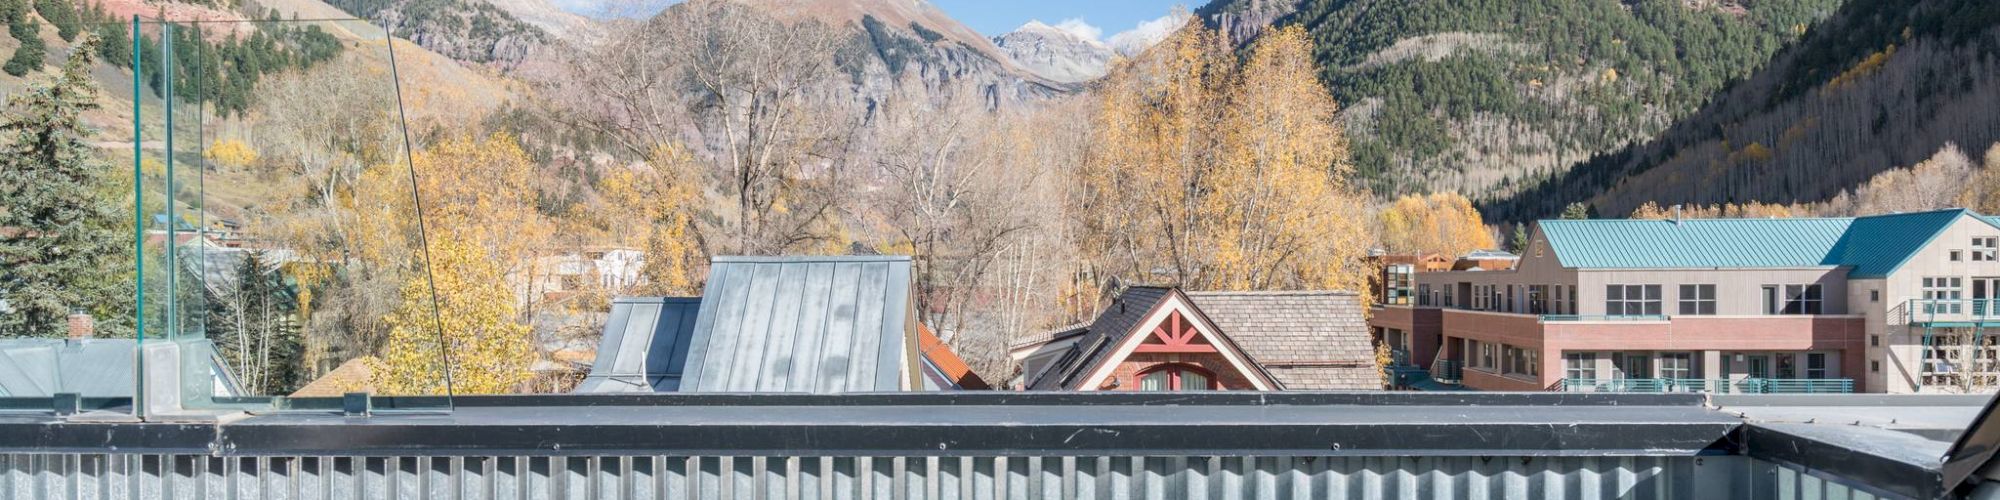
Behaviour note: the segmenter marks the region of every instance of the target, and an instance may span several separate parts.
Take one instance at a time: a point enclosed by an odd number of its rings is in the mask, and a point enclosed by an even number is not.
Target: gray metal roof
[[[74,393],[87,398],[128,398],[134,396],[136,358],[134,352],[135,341],[131,339],[94,339],[16,338],[0,340],[0,397],[49,397],[58,393]],[[194,356],[213,361],[209,372],[218,379],[204,386],[217,388],[217,396],[241,395],[234,379],[216,356],[213,345],[207,340],[185,342],[188,348],[200,350]]]
[[[663,392],[678,390],[687,360],[694,327],[701,302],[701,298],[631,297],[614,300],[590,373],[573,393]]]
[[[914,373],[907,350],[912,349],[915,329],[911,299],[911,260],[904,256],[852,256],[844,257],[715,257],[694,328],[681,390],[691,392],[800,392],[821,393],[899,391],[906,385],[902,378]]]

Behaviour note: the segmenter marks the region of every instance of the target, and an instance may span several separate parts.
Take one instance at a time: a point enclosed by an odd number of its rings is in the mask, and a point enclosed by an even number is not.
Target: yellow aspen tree
[[[1155,50],[1121,67],[1104,86],[1096,119],[1095,144],[1078,170],[1072,210],[1078,217],[1077,244],[1095,267],[1133,282],[1166,282],[1197,289],[1326,288],[1361,289],[1368,273],[1359,260],[1373,243],[1364,195],[1345,181],[1351,172],[1345,136],[1334,116],[1336,103],[1319,81],[1304,31],[1282,30],[1265,35],[1241,65],[1218,34],[1196,26],[1176,33]]]
[[[384,320],[391,328],[383,355],[374,361],[372,385],[383,394],[442,394],[446,392],[446,368],[450,369],[450,390],[457,394],[493,394],[513,392],[531,377],[530,369],[536,358],[529,327],[516,319],[517,310],[498,263],[478,244],[450,234],[436,234],[430,246],[430,277],[420,272],[407,279],[401,289],[402,303]],[[432,301],[433,278],[436,301]]]
[[[630,293],[652,295],[691,295],[699,293],[700,273],[707,260],[694,214],[703,201],[697,160],[683,148],[676,146],[661,146],[654,149],[646,163],[611,172],[600,181],[599,191],[604,197],[607,219],[603,223],[623,245],[642,248],[646,255],[641,272],[645,282]],[[642,224],[642,230],[631,230]]]
[[[1467,198],[1454,192],[1441,192],[1428,195],[1404,195],[1385,207],[1378,216],[1382,246],[1391,252],[1417,254],[1437,253],[1453,257],[1475,250],[1496,248],[1493,233],[1485,224],[1482,217]]]

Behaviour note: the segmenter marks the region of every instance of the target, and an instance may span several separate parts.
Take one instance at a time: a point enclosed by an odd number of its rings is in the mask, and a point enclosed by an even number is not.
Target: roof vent
[[[1679,204],[1673,205],[1673,216],[1674,222],[1677,226],[1682,222],[1683,216],[1683,205]]]

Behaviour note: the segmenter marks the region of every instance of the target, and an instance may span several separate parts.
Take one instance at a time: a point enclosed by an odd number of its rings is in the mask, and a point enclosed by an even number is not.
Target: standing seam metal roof
[[[606,322],[592,371],[574,392],[603,393],[676,391],[680,386],[688,356],[693,329],[701,302],[700,298],[664,297],[628,298],[615,299]]]
[[[1540,229],[1562,266],[1570,268],[1628,269],[1647,268],[1749,268],[1851,266],[1850,277],[1880,277],[1889,274],[1962,215],[1972,215],[1982,221],[1999,226],[1999,222],[1963,209],[1845,218],[1715,219],[1651,220],[1623,219],[1599,220],[1541,220]]]
[[[700,392],[802,392],[821,393],[901,391],[905,368],[903,348],[910,325],[911,260],[905,256],[868,257],[715,257],[693,334],[681,390]]]

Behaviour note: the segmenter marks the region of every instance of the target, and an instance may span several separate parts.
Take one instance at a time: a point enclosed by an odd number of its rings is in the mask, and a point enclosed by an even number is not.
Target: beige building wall
[[[1889,393],[1934,392],[1919,385],[1923,346],[1923,328],[1910,328],[1905,325],[1913,314],[1906,314],[1910,301],[1922,298],[1922,278],[1927,277],[1962,277],[1962,297],[1969,300],[1974,298],[1973,279],[1982,278],[2000,279],[2000,261],[1973,259],[1973,238],[2000,238],[2000,228],[1971,216],[1962,216],[1924,246],[1887,277],[1868,281],[1882,292],[1879,301],[1875,301],[1864,291],[1850,295],[1850,304],[1870,310],[1872,316],[1881,317],[1882,321],[1870,321],[1870,360],[1880,363],[1880,373],[1869,372],[1870,377],[1881,377]],[[1952,251],[1958,251],[1960,260],[1951,261]],[[1920,322],[1922,311],[1914,311]],[[1969,315],[1957,319],[1972,319]]]

